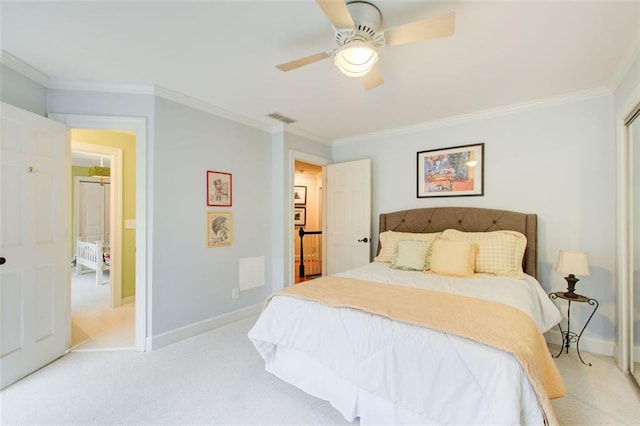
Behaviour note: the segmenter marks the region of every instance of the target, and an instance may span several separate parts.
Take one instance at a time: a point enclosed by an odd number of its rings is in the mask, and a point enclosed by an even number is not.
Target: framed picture
[[[417,152],[417,198],[431,197],[466,196],[483,195],[484,187],[483,179],[484,161],[484,143]]]
[[[306,222],[306,208],[304,207],[295,207],[294,210],[294,226],[305,226]]]
[[[232,175],[229,173],[214,171],[207,171],[207,206],[219,206],[228,207],[232,206]]]
[[[294,189],[294,201],[295,205],[306,205],[307,193],[307,187],[305,186],[295,186]]]
[[[232,220],[232,213],[229,211],[209,211],[207,214],[207,247],[213,247],[228,246],[232,244],[233,231]]]

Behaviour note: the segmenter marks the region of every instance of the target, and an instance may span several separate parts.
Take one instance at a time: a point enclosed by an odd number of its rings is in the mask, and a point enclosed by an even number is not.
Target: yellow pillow
[[[391,264],[391,268],[409,271],[422,271],[428,268],[428,254],[432,243],[426,241],[402,240],[397,242],[394,252],[394,258]]]
[[[452,229],[447,229],[442,234],[442,238],[446,240],[457,241],[465,241],[478,244],[478,252],[476,260],[475,272],[520,278],[524,276],[522,268],[522,261],[526,247],[527,241],[526,237],[521,233],[514,231],[470,232],[464,232]]]
[[[472,277],[474,274],[475,263],[477,250],[477,245],[466,241],[455,241],[439,239],[434,241],[431,247],[430,272],[442,275],[446,275],[460,277]]]
[[[398,241],[405,240],[409,240],[433,242],[441,233],[411,233],[391,231],[385,231],[379,234],[379,238],[381,245],[380,253],[374,258],[375,261],[391,263],[393,260],[395,246]]]

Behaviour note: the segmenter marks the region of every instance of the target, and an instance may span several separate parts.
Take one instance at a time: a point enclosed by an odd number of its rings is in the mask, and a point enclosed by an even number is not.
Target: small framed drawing
[[[307,193],[307,187],[305,186],[295,186],[294,189],[294,201],[295,205],[306,205]]]
[[[484,173],[484,143],[417,152],[417,198],[434,197],[468,196],[483,195],[484,189],[483,177]]]
[[[306,208],[304,207],[295,207],[294,210],[294,226],[305,226],[306,222]]]
[[[230,173],[214,171],[207,171],[207,206],[219,206],[228,207],[232,206],[232,176]]]
[[[215,247],[228,246],[232,244],[233,237],[232,214],[230,211],[209,211],[207,214],[207,247]]]

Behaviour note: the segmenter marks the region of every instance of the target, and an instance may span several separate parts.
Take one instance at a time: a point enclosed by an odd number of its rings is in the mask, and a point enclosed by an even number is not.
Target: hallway
[[[131,303],[112,309],[109,304],[110,296],[110,287],[108,283],[96,287],[94,272],[77,275],[73,272],[72,277],[71,301],[72,313],[72,334],[71,351],[109,350],[118,349],[133,349],[135,345],[135,304]],[[105,271],[105,278],[107,281],[109,272]]]

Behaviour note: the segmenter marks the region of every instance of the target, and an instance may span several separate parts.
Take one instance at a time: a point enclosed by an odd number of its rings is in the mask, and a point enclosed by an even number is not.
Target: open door
[[[65,353],[69,327],[66,321],[68,285],[70,270],[68,241],[70,200],[69,149],[66,126],[27,111],[2,103],[1,119],[0,186],[0,310],[0,388],[5,387],[45,365]]]
[[[371,224],[371,163],[369,159],[335,164],[326,166],[326,214],[327,246],[326,251],[327,275],[333,274],[364,265],[370,262]]]

